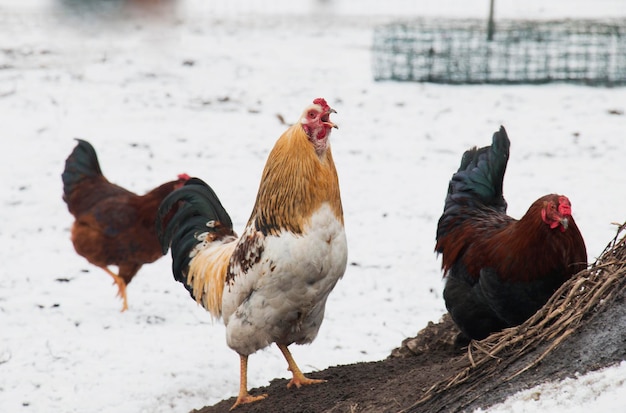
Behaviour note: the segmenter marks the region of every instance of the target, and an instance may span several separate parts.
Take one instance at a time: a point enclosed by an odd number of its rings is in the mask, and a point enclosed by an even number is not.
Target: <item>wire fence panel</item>
[[[613,86],[626,85],[626,20],[601,21],[581,20],[546,21],[498,21],[493,41],[487,41],[487,22],[475,20],[438,20],[388,24],[375,29],[373,44],[373,71],[375,80],[390,80],[462,84],[492,83],[497,84],[528,84],[554,82],[570,82],[598,86]]]

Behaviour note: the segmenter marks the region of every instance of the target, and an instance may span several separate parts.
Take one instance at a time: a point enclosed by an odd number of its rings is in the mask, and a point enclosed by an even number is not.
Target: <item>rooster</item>
[[[332,129],[337,127],[330,119],[330,114],[336,112],[320,97],[305,109],[298,122],[287,129],[277,141],[267,160],[252,213],[241,236],[234,233],[231,219],[212,189],[200,179],[193,178],[182,188],[169,195],[160,206],[157,222],[164,255],[171,246],[173,275],[215,319],[222,319],[226,327],[226,339],[228,346],[238,353],[240,358],[240,386],[238,396],[232,408],[263,399],[267,394],[253,396],[247,392],[247,362],[250,354],[275,342],[285,358],[292,375],[287,387],[319,383],[325,381],[307,378],[298,367],[287,347],[293,343],[302,344],[313,342],[322,322],[328,295],[345,272],[347,260],[347,247],[338,178],[330,147],[329,137]]]
[[[491,146],[470,149],[464,153],[459,168],[450,181],[443,213],[438,222],[435,251],[442,254],[442,266],[446,280],[443,294],[446,306],[452,318],[466,337],[479,340],[501,329],[521,324],[546,303],[560,285],[587,265],[587,255],[584,241],[571,214],[571,204],[567,196],[554,194],[545,195],[534,202],[520,221],[506,215],[507,204],[503,196],[502,186],[508,159],[510,143],[505,129],[501,127],[494,135]]]
[[[62,177],[64,194],[63,198],[75,220],[71,229],[71,239],[76,252],[111,276],[118,288],[118,294],[123,301],[122,312],[128,309],[126,287],[144,264],[153,262],[162,256],[160,244],[156,235],[155,222],[158,205],[173,190],[182,186],[190,178],[185,174],[179,175],[177,180],[168,182],[156,188],[144,195],[140,196],[108,181],[103,175],[93,146],[88,141],[77,139],[78,143],[67,159]],[[119,270],[117,275],[107,267],[115,264]]]

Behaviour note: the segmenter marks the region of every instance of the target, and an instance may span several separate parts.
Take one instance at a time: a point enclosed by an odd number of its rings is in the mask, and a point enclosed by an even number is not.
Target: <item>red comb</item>
[[[325,111],[329,110],[330,108],[325,99],[321,98],[316,98],[313,102],[313,104],[317,104],[323,107],[321,108]]]
[[[191,178],[188,174],[184,173],[182,173],[177,176],[179,180],[182,180],[187,181]]]

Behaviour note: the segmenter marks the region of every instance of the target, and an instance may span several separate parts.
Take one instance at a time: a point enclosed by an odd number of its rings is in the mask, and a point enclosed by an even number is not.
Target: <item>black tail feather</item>
[[[93,177],[102,176],[102,172],[98,160],[95,150],[89,142],[77,138],[78,143],[66,160],[65,164],[65,168],[62,174],[64,197],[67,200],[70,195],[74,190],[78,183],[85,178],[89,178]]]
[[[493,134],[492,145],[479,148],[473,148],[466,151],[463,155],[459,169],[452,177],[450,181],[444,207],[444,211],[439,221],[437,231],[437,239],[449,232],[459,220],[463,219],[468,211],[475,208],[488,208],[502,213],[506,212],[507,204],[503,196],[503,180],[509,156],[510,141],[503,126]]]
[[[197,244],[201,242],[196,238],[201,233],[212,232],[227,235],[234,235],[231,218],[222,205],[214,191],[203,181],[197,178],[192,178],[181,188],[174,191],[163,200],[159,207],[156,222],[158,236],[164,255],[170,247],[173,261],[172,268],[175,279],[184,284],[191,293],[191,287],[187,285],[186,274],[191,258],[190,253]]]
[[[494,133],[491,145],[481,148],[473,148],[465,152],[458,170],[451,179],[448,194],[450,201],[457,202],[461,199],[466,199],[470,201],[476,200],[485,205],[496,209],[507,208],[503,196],[503,180],[509,156],[510,141],[503,126],[500,130]]]

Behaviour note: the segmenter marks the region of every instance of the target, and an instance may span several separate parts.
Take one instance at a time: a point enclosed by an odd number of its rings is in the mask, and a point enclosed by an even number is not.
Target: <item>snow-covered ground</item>
[[[80,0],[0,0],[0,120],[3,152],[0,173],[0,412],[185,412],[237,394],[239,357],[225,345],[224,328],[191,300],[185,289],[171,277],[169,256],[143,268],[128,288],[130,310],[122,314],[110,277],[75,254],[68,235],[72,219],[61,198],[61,171],[77,137],[89,140],[97,150],[104,173],[112,181],[141,193],[183,172],[203,178],[212,185],[233,218],[236,230],[242,229],[249,215],[267,153],[285,128],[277,119],[278,113],[291,123],[314,97],[323,96],[338,112],[332,142],[341,185],[349,247],[349,270],[329,298],[325,321],[314,344],[293,348],[294,356],[305,372],[339,364],[382,359],[404,339],[444,314],[440,262],[433,252],[436,222],[440,214],[449,178],[468,146],[489,144],[493,132],[503,123],[511,136],[512,150],[504,186],[510,214],[519,218],[537,197],[551,191],[569,195],[592,262],[616,232],[612,223],[625,221],[624,169],[626,117],[626,90],[562,85],[524,86],[453,86],[373,81],[370,68],[372,27],[399,16],[483,17],[487,14],[488,0],[443,0],[436,2],[353,0],[300,1],[162,1],[162,6],[141,13],[121,0],[111,0],[101,13],[75,11]],[[624,411],[626,407],[626,363],[616,367],[520,393],[493,411]],[[531,18],[617,16],[626,14],[623,0],[497,2],[496,16]],[[274,377],[289,377],[282,357],[274,346],[250,357],[249,387],[267,385]]]

